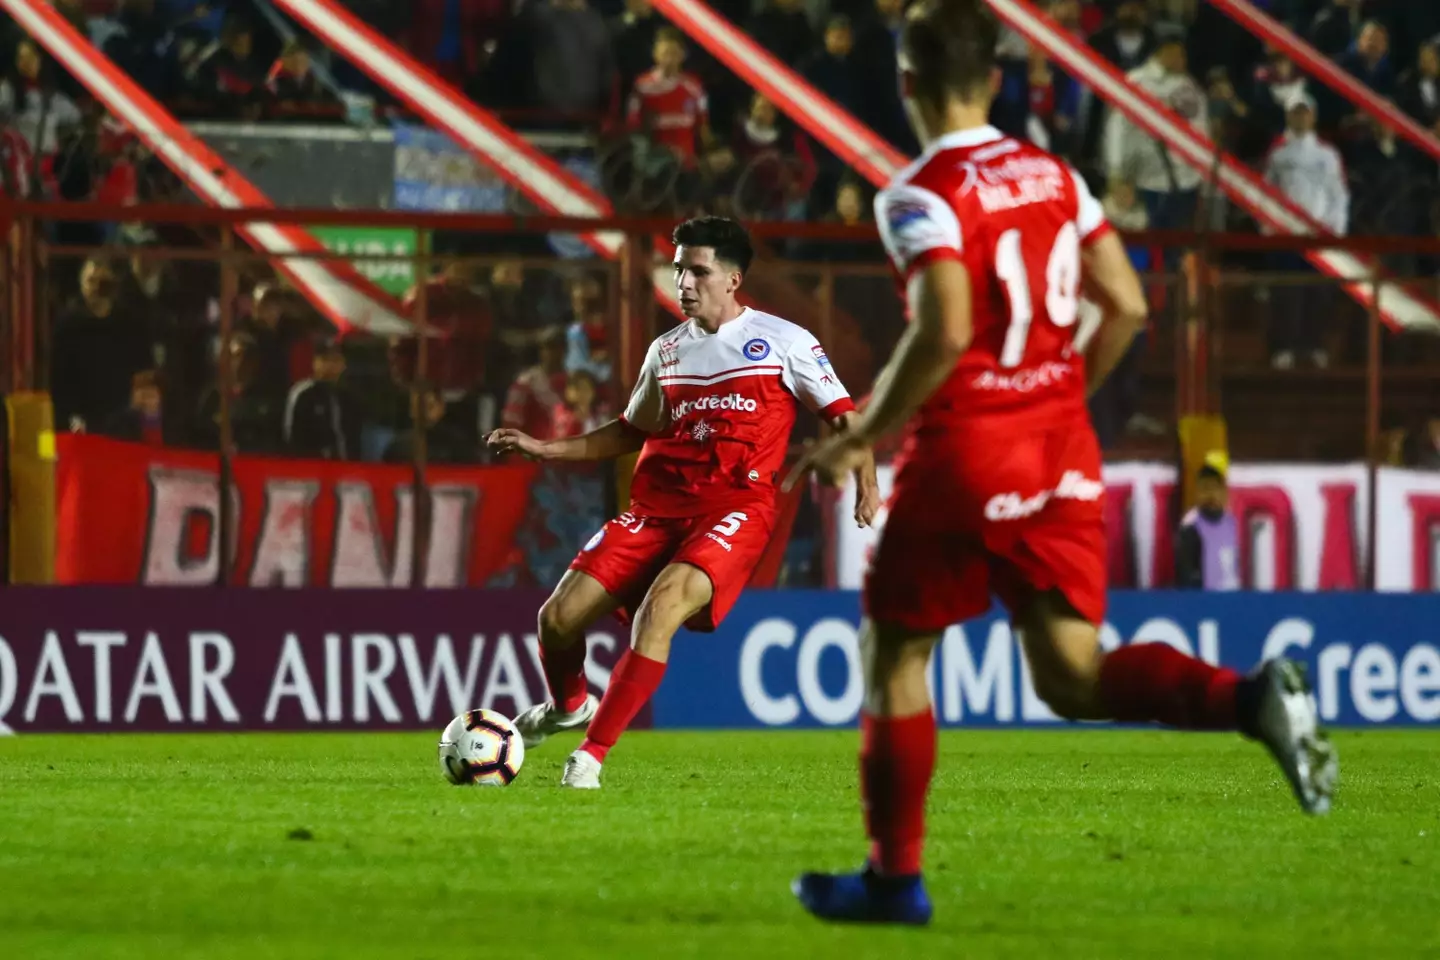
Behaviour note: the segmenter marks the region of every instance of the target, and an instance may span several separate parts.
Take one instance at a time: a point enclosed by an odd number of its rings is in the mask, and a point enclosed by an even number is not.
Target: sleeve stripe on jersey
[[[905,277],[907,281],[910,277],[923,268],[936,262],[948,260],[959,262],[963,262],[964,258],[961,251],[949,248],[934,248],[923,252],[914,258],[905,271]]]
[[[1082,245],[1088,246],[1101,239],[1105,236],[1113,232],[1113,226],[1107,220],[1102,222],[1081,238]]]
[[[833,419],[855,410],[855,405],[851,397],[847,396],[837,399],[819,411],[819,417],[826,419]]]

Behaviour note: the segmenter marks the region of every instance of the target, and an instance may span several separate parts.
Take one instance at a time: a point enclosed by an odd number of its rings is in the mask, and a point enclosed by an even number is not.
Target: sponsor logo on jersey
[[[707,532],[706,537],[719,544],[722,548],[728,552],[731,552],[733,548],[731,544],[715,533],[711,532]]]
[[[812,354],[816,362],[823,368],[830,368],[830,362],[822,346],[818,345],[812,347]]]
[[[904,200],[890,200],[886,207],[886,218],[891,232],[898,236],[902,235],[910,228],[930,220],[930,212],[922,203]]]
[[[984,371],[971,381],[971,387],[978,390],[1026,393],[1058,384],[1066,380],[1074,370],[1072,364],[1048,361],[1033,368],[1013,373],[1004,373],[991,370]]]
[[[743,352],[746,358],[753,362],[757,362],[764,359],[769,356],[771,347],[766,340],[758,338],[754,338],[746,342],[743,347]]]
[[[758,408],[757,401],[746,397],[738,393],[733,393],[726,395],[711,395],[680,402],[670,409],[672,422],[680,419],[693,412],[733,410],[739,412],[755,412]]]
[[[1029,497],[1023,497],[1017,492],[997,494],[986,503],[983,513],[986,519],[995,522],[1015,521],[1027,518],[1041,512],[1051,499],[1090,501],[1098,501],[1104,493],[1104,483],[1085,477],[1081,471],[1070,470],[1065,472],[1055,490],[1042,491]]]
[[[601,527],[587,542],[582,549],[585,552],[593,551],[603,541],[605,534],[605,528]]]

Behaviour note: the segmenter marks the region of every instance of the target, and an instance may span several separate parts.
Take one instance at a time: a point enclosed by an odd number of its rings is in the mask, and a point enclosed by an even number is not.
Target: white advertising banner
[[[1242,524],[1241,563],[1244,587],[1260,591],[1361,589],[1366,587],[1369,552],[1370,473],[1364,464],[1309,465],[1233,464],[1230,473],[1231,507]],[[1105,466],[1109,583],[1114,588],[1162,588],[1173,584],[1176,513],[1176,470],[1168,464],[1118,463]],[[1377,473],[1377,522],[1376,587],[1382,590],[1406,592],[1440,590],[1440,474],[1383,467]],[[836,500],[833,528],[832,583],[839,588],[858,588],[886,514],[882,513],[874,530],[858,530],[852,521],[854,490],[848,487]],[[889,496],[892,469],[883,465],[878,472],[883,495]]]

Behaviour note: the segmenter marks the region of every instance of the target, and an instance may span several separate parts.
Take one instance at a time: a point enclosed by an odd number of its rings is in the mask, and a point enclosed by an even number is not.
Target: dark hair
[[[1227,481],[1225,475],[1221,470],[1214,466],[1208,463],[1201,466],[1197,472],[1196,476],[1197,480],[1213,479],[1223,483]]]
[[[852,21],[850,17],[844,14],[835,14],[830,17],[827,22],[825,28],[827,32],[831,30],[853,30]]]
[[[742,225],[732,219],[715,216],[704,216],[682,222],[672,233],[672,242],[678,245],[712,248],[717,259],[735,265],[743,275],[748,273],[753,257],[753,248],[748,233]]]
[[[978,92],[987,90],[996,61],[995,50],[999,37],[998,23],[982,0],[922,0],[912,6],[901,34],[900,48],[913,78],[913,95],[938,105],[951,95],[965,101],[975,99]]]
[[[657,44],[664,42],[676,44],[683,48],[686,46],[684,34],[678,29],[672,26],[663,26],[656,30],[654,39],[654,43]]]

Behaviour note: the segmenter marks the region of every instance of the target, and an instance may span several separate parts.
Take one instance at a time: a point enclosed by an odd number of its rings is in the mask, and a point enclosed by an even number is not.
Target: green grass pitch
[[[982,957],[1419,957],[1440,955],[1440,738],[1424,731],[1338,734],[1343,773],[1336,808],[1328,819],[1305,819],[1262,752],[1232,736],[1093,731],[945,732],[932,799],[928,874],[937,920],[927,931],[823,926],[800,912],[787,887],[801,868],[851,868],[862,857],[852,732],[638,733],[626,737],[607,764],[605,790],[567,793],[556,787],[570,739],[533,751],[521,776],[508,790],[457,788],[442,782],[434,757],[437,734],[209,735],[21,737],[0,741],[0,955],[8,958],[515,957],[971,958]]]

